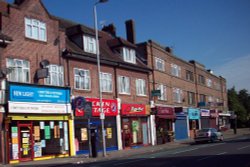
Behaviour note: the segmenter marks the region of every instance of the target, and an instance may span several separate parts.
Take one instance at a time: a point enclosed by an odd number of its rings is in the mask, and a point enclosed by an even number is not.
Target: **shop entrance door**
[[[18,124],[19,134],[19,151],[20,149],[19,160],[22,161],[27,161],[32,160],[33,156],[33,146],[32,129],[32,124]]]

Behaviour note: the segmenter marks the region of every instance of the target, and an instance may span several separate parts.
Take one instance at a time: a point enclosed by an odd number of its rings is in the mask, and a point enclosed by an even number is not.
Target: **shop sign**
[[[75,113],[75,116],[78,117],[87,118],[91,118],[92,116],[92,103],[90,102],[86,102],[86,99],[83,97],[79,96],[75,98],[72,102],[72,107]]]
[[[189,108],[188,111],[188,115],[190,120],[196,120],[200,119],[200,113],[199,109],[197,109]]]
[[[15,102],[9,102],[9,106],[8,104],[9,109],[9,113],[28,113],[51,114],[67,114],[71,112],[71,105],[69,104],[59,104],[41,103],[33,103]]]
[[[43,87],[33,86],[23,85],[11,84],[10,82],[9,87],[9,100],[15,102],[27,102],[46,103],[61,103],[65,104],[66,103],[70,103],[70,89],[66,88],[61,88]]]
[[[122,112],[121,110],[122,115],[146,115],[146,105],[140,104],[122,104]]]
[[[102,99],[102,109],[106,117],[107,116],[117,116],[118,112],[118,109],[117,100],[111,99]],[[100,115],[100,100],[97,98],[86,98],[87,103],[88,102],[92,102],[92,116],[94,116],[99,117]]]
[[[157,115],[174,115],[174,112],[173,108],[169,107],[157,107]]]
[[[215,118],[219,117],[218,116],[218,112],[215,110],[210,110],[210,117]]]
[[[203,109],[199,110],[201,111],[201,116],[208,116],[209,118],[210,114],[210,110]]]

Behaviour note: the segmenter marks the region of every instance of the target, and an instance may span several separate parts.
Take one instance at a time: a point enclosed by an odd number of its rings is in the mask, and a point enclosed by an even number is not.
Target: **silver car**
[[[216,130],[218,129],[212,128],[206,128],[202,129],[198,131],[197,131],[196,135],[194,139],[196,143],[203,142],[210,142],[208,141],[213,142],[217,140],[222,141],[223,141],[224,138],[222,133],[218,131]]]

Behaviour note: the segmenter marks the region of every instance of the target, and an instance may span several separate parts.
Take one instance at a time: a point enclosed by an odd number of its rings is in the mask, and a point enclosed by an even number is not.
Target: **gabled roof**
[[[121,38],[116,38],[112,37],[109,33],[102,31],[98,31],[100,46],[100,60],[102,64],[106,64],[115,66],[128,69],[135,70],[143,72],[148,72],[152,70],[146,66],[140,59],[137,59],[137,64],[133,64],[131,63],[125,62],[120,54],[115,50],[111,47],[122,46],[127,46],[132,48],[136,48],[136,45],[133,44]],[[64,29],[67,33],[66,42],[66,47],[69,53],[71,53],[71,58],[86,60],[94,62],[96,62],[96,55],[94,54],[89,53],[85,52],[78,46],[72,41],[70,39],[70,35],[76,34],[80,32],[80,33],[85,34],[90,34],[95,35],[95,33],[94,29],[88,27],[77,23],[56,17],[56,19],[58,19],[60,24],[60,28]],[[65,57],[70,58],[70,54]]]

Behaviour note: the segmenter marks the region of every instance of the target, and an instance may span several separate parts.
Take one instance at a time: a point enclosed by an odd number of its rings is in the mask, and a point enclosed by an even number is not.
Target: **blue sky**
[[[129,19],[134,19],[136,26],[136,42],[142,42],[151,39],[159,43],[164,46],[169,46],[173,48],[175,55],[185,60],[196,60],[205,65],[207,69],[212,69],[216,75],[221,75],[227,79],[228,88],[235,86],[237,90],[245,88],[250,91],[250,12],[250,0],[110,0],[104,4],[98,4],[97,10],[99,23],[106,24],[114,23],[117,29],[117,35],[126,38],[125,31],[125,21]],[[54,15],[68,19],[93,27],[94,23],[93,16],[93,5],[98,0],[42,0],[50,13]],[[100,29],[102,24],[99,24]]]

